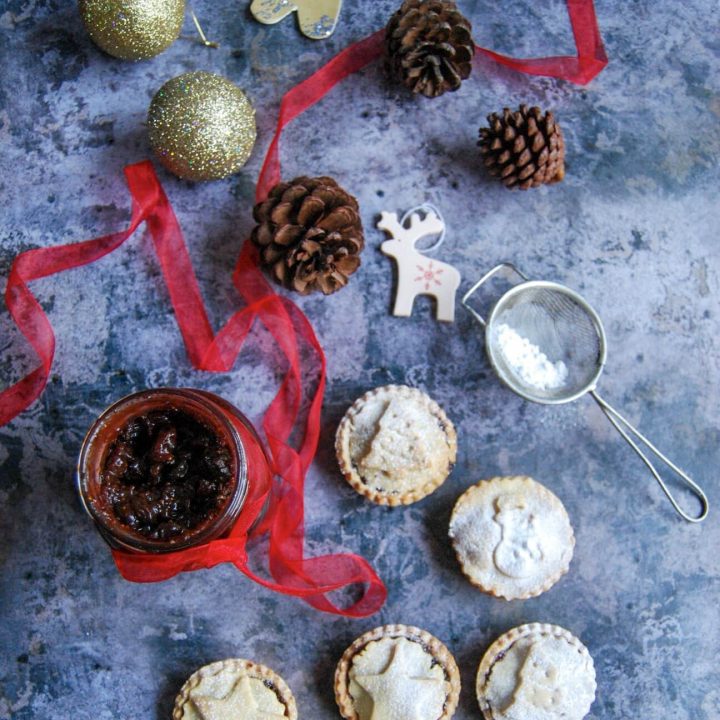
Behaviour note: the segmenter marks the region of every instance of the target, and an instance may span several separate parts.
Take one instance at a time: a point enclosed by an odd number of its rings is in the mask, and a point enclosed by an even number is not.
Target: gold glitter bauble
[[[123,59],[140,60],[152,58],[166,49],[178,38],[183,23],[185,11],[185,0],[79,0],[79,10],[90,37],[99,47],[112,56]]]
[[[245,164],[251,153],[256,139],[256,128],[254,110],[244,93],[229,80],[219,75],[198,71],[181,75],[165,83],[155,95],[149,108],[148,123],[150,144],[162,164],[179,177],[192,180],[210,180],[224,178],[237,171]]]

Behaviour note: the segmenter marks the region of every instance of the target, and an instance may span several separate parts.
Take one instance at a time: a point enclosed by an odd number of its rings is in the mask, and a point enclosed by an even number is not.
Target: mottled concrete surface
[[[173,697],[185,677],[201,664],[229,656],[251,657],[279,670],[296,693],[302,718],[333,719],[332,670],[343,649],[356,635],[383,622],[423,625],[450,645],[464,673],[459,720],[479,717],[473,694],[474,671],[489,641],[525,620],[559,623],[583,638],[596,661],[599,687],[591,718],[719,719],[720,579],[718,378],[720,373],[719,265],[720,52],[717,1],[599,0],[597,9],[611,64],[588,88],[519,75],[482,60],[459,93],[431,102],[409,97],[386,81],[378,63],[350,80],[292,125],[283,142],[284,174],[332,174],[359,198],[368,239],[362,270],[335,297],[301,299],[328,353],[329,377],[321,448],[307,484],[308,553],[341,549],[362,553],[373,562],[389,586],[389,602],[377,616],[357,622],[318,614],[299,601],[270,594],[226,566],[143,587],[123,582],[77,500],[71,475],[83,432],[108,402],[144,386],[191,385],[216,391],[256,417],[274,393],[278,361],[262,333],[230,374],[208,375],[190,369],[148,239],[140,231],[126,247],[96,265],[37,282],[33,287],[57,330],[57,353],[51,381],[42,399],[0,431],[2,588],[0,598],[0,718],[169,718]],[[73,1],[6,0],[0,9],[0,188],[0,276],[5,278],[16,251],[91,237],[125,226],[130,208],[121,168],[149,155],[143,121],[151,95],[167,79],[191,68],[223,72],[247,90],[258,111],[259,144],[246,170],[227,181],[194,186],[160,173],[184,228],[211,316],[217,326],[238,306],[229,271],[250,227],[253,186],[283,93],[343,47],[383,25],[396,2],[347,2],[333,38],[316,44],[300,36],[292,18],[270,28],[251,21],[245,0],[197,0],[194,7],[222,48],[214,52],[182,40],[153,61],[136,64],[110,59],[95,48],[83,30]],[[582,291],[605,319],[610,355],[600,388],[707,488],[716,511],[699,528],[677,520],[658,488],[589,399],[558,408],[528,404],[499,386],[484,356],[481,330],[462,312],[453,326],[434,323],[429,302],[420,302],[412,319],[391,318],[391,262],[376,250],[382,238],[372,227],[379,211],[402,209],[427,199],[448,217],[448,241],[438,256],[459,266],[467,283],[499,261],[510,258],[532,276],[558,280]],[[510,603],[484,596],[462,579],[447,543],[446,528],[453,501],[470,483],[497,474],[531,473],[562,497],[576,530],[577,548],[569,575],[538,599]],[[339,479],[331,437],[339,417],[358,394],[387,381],[421,386],[442,403],[459,428],[459,463],[444,487],[413,507],[391,510],[369,505]],[[488,112],[523,101],[554,108],[568,143],[568,176],[562,185],[519,194],[488,181],[475,156],[476,129]],[[460,2],[473,23],[478,43],[518,55],[570,52],[572,43],[563,2]],[[4,311],[0,315],[0,380],[5,386],[35,365],[31,351]]]

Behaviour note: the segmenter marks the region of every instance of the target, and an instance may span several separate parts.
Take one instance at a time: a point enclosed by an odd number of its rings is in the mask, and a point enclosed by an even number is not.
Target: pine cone
[[[458,10],[455,2],[447,0],[404,0],[402,6],[392,16],[386,28],[386,43],[387,65],[391,74],[415,93],[421,93],[427,97],[436,97],[447,91],[456,91],[471,72],[474,45],[471,35],[471,24]]]
[[[303,176],[286,183],[280,183],[271,190],[266,200],[256,205],[253,212],[257,224],[251,235],[252,240],[260,249],[262,263],[276,280],[286,288],[305,294],[320,290],[326,295],[333,293],[346,285],[349,278],[361,264],[359,254],[364,246],[364,237],[356,199],[345,191],[330,177],[309,178]]]
[[[560,182],[564,177],[564,141],[560,126],[555,122],[552,112],[546,112],[544,117],[540,108],[521,105],[515,113],[505,107],[501,116],[494,112],[488,116],[489,128],[481,128],[479,144],[485,164],[491,175],[498,177],[509,188],[527,189],[546,183]]]

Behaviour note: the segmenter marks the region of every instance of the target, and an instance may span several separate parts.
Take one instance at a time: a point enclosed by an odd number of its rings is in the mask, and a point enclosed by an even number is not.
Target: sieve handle
[[[484,328],[486,325],[486,320],[473,308],[467,302],[472,295],[485,283],[503,270],[507,269],[513,272],[524,281],[528,281],[529,278],[516,268],[512,263],[505,262],[496,266],[488,272],[468,290],[462,298],[461,303],[475,318]]]
[[[645,463],[678,514],[687,521],[695,523],[701,522],[707,515],[709,506],[707,497],[703,491],[690,477],[663,454],[641,433],[625,418],[605,401],[594,389],[590,393],[610,421],[626,441],[635,451]],[[630,436],[630,432],[633,435],[670,468],[691,488],[701,502],[701,513],[694,517],[689,515],[682,509],[658,472],[650,460],[636,442]]]

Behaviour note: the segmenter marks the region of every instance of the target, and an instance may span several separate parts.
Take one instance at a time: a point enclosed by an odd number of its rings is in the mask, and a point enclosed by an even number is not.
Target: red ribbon
[[[143,222],[147,223],[190,360],[197,369],[220,372],[230,370],[256,318],[265,325],[287,359],[288,369],[279,391],[264,415],[263,426],[276,475],[282,480],[279,488],[257,487],[247,501],[243,515],[228,537],[187,550],[163,555],[133,555],[116,551],[113,555],[123,577],[138,581],[157,581],[184,571],[210,567],[221,562],[231,562],[254,581],[277,591],[298,596],[320,610],[356,617],[370,615],[381,607],[387,594],[383,583],[364,559],[348,553],[307,559],[303,557],[304,529],[303,485],[305,476],[317,448],[322,400],[325,386],[325,355],[305,315],[290,300],[275,294],[259,270],[255,248],[249,241],[244,244],[232,279],[247,306],[233,315],[219,333],[214,335],[179,225],[151,164],[147,160],[124,169],[132,197],[132,218],[127,230],[84,242],[27,251],[16,257],[11,268],[5,295],[10,314],[41,360],[40,366],[0,394],[0,426],[8,422],[35,401],[45,388],[54,356],[55,338],[50,322],[28,287],[28,282],[97,261],[123,244]],[[337,83],[382,56],[384,41],[384,29],[348,47],[283,97],[276,129],[257,182],[256,199],[261,201],[281,178],[279,142],[284,127],[329,92]],[[577,83],[586,84],[608,64],[591,0],[566,0],[578,56],[516,60],[479,47],[476,51],[518,71],[562,78]],[[263,527],[270,528],[269,565],[274,583],[248,570],[246,549],[247,531],[272,491],[273,507]],[[304,427],[304,437],[297,451],[288,442],[299,417],[305,368],[301,361],[299,339],[313,347],[319,360],[319,377]],[[365,585],[361,598],[348,608],[340,609],[326,595],[356,582]]]
[[[587,84],[607,66],[608,60],[600,34],[594,7],[593,0],[566,0],[571,25],[577,52],[577,56],[557,56],[541,58],[515,59],[481,47],[476,47],[476,52],[487,56],[499,63],[523,73],[554,77],[582,85]]]

